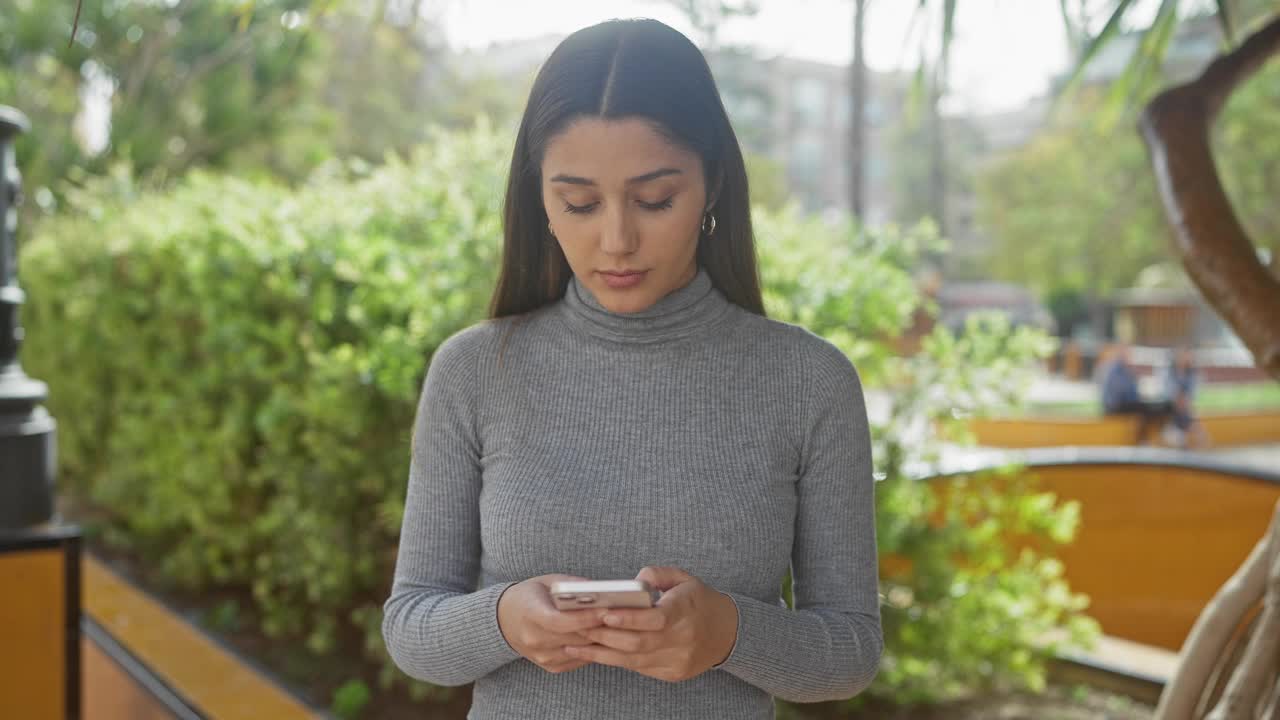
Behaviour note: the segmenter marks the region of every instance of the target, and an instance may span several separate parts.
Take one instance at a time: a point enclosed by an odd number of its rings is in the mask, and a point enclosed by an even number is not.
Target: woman
[[[1203,425],[1196,417],[1193,410],[1193,404],[1198,384],[1198,374],[1194,364],[1193,351],[1188,347],[1184,346],[1176,349],[1173,353],[1165,375],[1165,390],[1167,398],[1173,409],[1172,424],[1178,431],[1178,445],[1184,449],[1196,448],[1202,449],[1209,446],[1208,434]]]
[[[516,139],[506,197],[504,253],[490,320],[459,332],[439,347],[428,368],[419,410],[394,586],[386,603],[383,631],[392,658],[407,674],[442,686],[475,682],[470,718],[773,718],[773,696],[801,703],[851,697],[873,680],[881,652],[872,471],[866,411],[856,370],[838,349],[806,330],[765,318],[757,276],[743,157],[703,56],[685,37],[655,20],[610,21],[572,34],[552,53],[537,77]],[[547,592],[556,579],[644,579],[663,592],[654,609],[556,611]],[[780,586],[791,567],[796,610],[780,602]]]

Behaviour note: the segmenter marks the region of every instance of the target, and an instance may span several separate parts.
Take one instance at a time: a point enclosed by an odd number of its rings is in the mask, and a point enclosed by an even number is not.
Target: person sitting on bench
[[[1186,345],[1175,349],[1165,375],[1166,398],[1173,404],[1173,425],[1177,430],[1177,444],[1183,449],[1204,449],[1210,444],[1208,434],[1203,425],[1195,415],[1193,405],[1199,380],[1192,349]]]
[[[1131,362],[1130,348],[1125,344],[1121,342],[1115,346],[1113,360],[1100,372],[1103,411],[1107,415],[1139,415],[1136,439],[1136,445],[1146,445],[1152,430],[1162,426],[1174,417],[1174,403],[1167,401],[1144,401],[1139,393],[1137,376]]]

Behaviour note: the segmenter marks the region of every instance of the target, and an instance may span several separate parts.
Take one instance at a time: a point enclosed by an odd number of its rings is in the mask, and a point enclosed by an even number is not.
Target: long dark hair
[[[573,273],[550,231],[541,193],[541,163],[547,143],[578,117],[647,119],[670,140],[700,156],[716,226],[714,237],[700,236],[696,253],[698,264],[706,269],[715,287],[732,303],[764,316],[751,224],[747,176],[742,154],[705,58],[693,43],[673,28],[652,19],[611,20],[573,33],[554,50],[537,75],[516,137],[505,200],[503,254],[500,274],[490,307],[491,319],[527,313],[562,297]]]

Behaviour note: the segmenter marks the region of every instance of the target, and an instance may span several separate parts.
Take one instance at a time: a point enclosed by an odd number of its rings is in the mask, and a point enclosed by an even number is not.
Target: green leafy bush
[[[422,375],[434,347],[481,314],[494,280],[503,144],[484,128],[439,141],[404,163],[393,160],[373,174],[336,168],[297,191],[196,173],[169,193],[137,193],[122,178],[74,197],[77,211],[45,222],[23,253],[23,282],[27,289],[25,365],[54,388],[49,405],[60,422],[62,481],[116,515],[113,532],[184,588],[232,585],[251,588],[267,634],[303,638],[314,653],[332,650],[340,626],[357,621],[374,653],[381,651],[376,597],[388,584],[403,505],[409,435]]]
[[[877,470],[877,528],[882,567],[882,617],[887,647],[876,689],[899,703],[929,702],[960,697],[985,690],[1043,689],[1046,662],[1062,645],[1087,646],[1098,633],[1097,623],[1084,614],[1088,599],[1070,591],[1052,546],[1072,541],[1079,522],[1079,505],[1038,489],[1035,478],[1015,468],[930,479],[944,464],[941,449],[971,443],[965,420],[992,407],[1016,407],[1030,378],[1029,363],[1050,353],[1053,342],[1037,330],[1011,328],[1001,316],[972,316],[959,338],[941,327],[925,338],[920,353],[895,364],[889,421],[873,429]]]
[[[483,317],[496,274],[507,142],[482,124],[469,132],[436,136],[409,159],[379,167],[331,166],[296,190],[197,172],[163,193],[137,188],[121,173],[69,194],[69,210],[43,222],[22,255],[27,292],[25,366],[52,387],[49,407],[58,419],[62,483],[112,515],[106,536],[126,545],[184,588],[251,588],[255,607],[245,613],[273,637],[300,639],[316,654],[329,654],[358,637],[368,658],[383,661],[383,683],[399,676],[387,660],[380,633],[381,605],[391,577],[408,467],[409,435],[421,380],[433,352],[446,337]],[[933,493],[908,470],[936,449],[953,407],[981,408],[1014,372],[1044,350],[1042,337],[995,326],[974,327],[958,339],[938,330],[914,359],[897,359],[889,347],[922,303],[910,270],[937,241],[928,227],[868,233],[803,217],[794,209],[756,212],[767,306],[773,317],[806,325],[850,353],[869,388],[887,389],[893,419],[874,428],[881,549],[910,558],[913,573],[886,589],[886,668],[871,693],[904,701],[936,698],[995,681],[1035,685],[1042,671],[1033,636],[1045,627],[1076,622],[1079,603],[1065,589],[1047,557],[1016,555],[996,531],[1014,526],[1062,540],[1071,534],[1072,510],[1020,486],[996,497],[972,483],[958,485],[945,525],[930,524]],[[355,684],[333,698],[343,713],[357,713],[367,700]],[[450,691],[414,683],[416,693],[440,698]],[[1025,633],[992,633],[990,628],[1024,627]]]
[[[1018,407],[1037,362],[1053,351],[1053,341],[1041,332],[1014,327],[998,315],[973,315],[959,337],[939,326],[923,339],[920,352],[909,358],[897,357],[889,341],[905,331],[923,300],[911,273],[924,255],[943,246],[929,222],[905,231],[892,227],[867,233],[844,223],[834,225],[788,212],[756,215],[767,308],[772,317],[805,325],[840,346],[857,364],[872,405],[875,462],[878,542],[884,571],[903,567],[902,572],[882,573],[882,619],[887,642],[881,671],[867,695],[885,697],[899,704],[936,702],[990,689],[1041,688],[1045,681],[1045,661],[1058,647],[1045,642],[1053,630],[1066,630],[1059,643],[1086,644],[1097,634],[1097,625],[1082,612],[1088,600],[1070,592],[1051,546],[1071,541],[1078,523],[1079,507],[1037,490],[1035,480],[1012,467],[996,472],[931,481],[944,447],[971,444],[966,419],[992,409]]]
[[[351,680],[341,686],[334,694],[331,709],[335,715],[346,720],[360,717],[361,712],[368,704],[371,698],[371,689],[361,680]]]

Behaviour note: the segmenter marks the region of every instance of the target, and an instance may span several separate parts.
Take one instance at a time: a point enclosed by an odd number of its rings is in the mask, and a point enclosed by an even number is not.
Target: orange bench
[[[1023,448],[1065,446],[1125,446],[1133,444],[1138,420],[1128,416],[1107,416],[1095,418],[1062,418],[1034,417],[973,419],[970,425],[979,445],[994,447]],[[1280,410],[1206,415],[1201,418],[1214,447],[1222,447],[1275,443],[1280,443]]]
[[[1081,519],[1074,542],[1051,550],[1063,563],[1069,587],[1090,597],[1089,614],[1098,620],[1107,635],[1177,651],[1202,609],[1245,559],[1269,525],[1273,509],[1280,498],[1280,473],[1242,467],[1171,450],[1148,448],[1063,448],[1008,452],[1007,459],[1021,462],[1038,480],[1037,488],[1080,503]],[[949,476],[977,472],[977,467],[938,472],[931,482],[946,483]],[[987,476],[994,492],[1004,482],[999,476]],[[882,564],[882,573],[894,571],[894,563]],[[939,486],[939,499],[945,502],[946,488]]]

